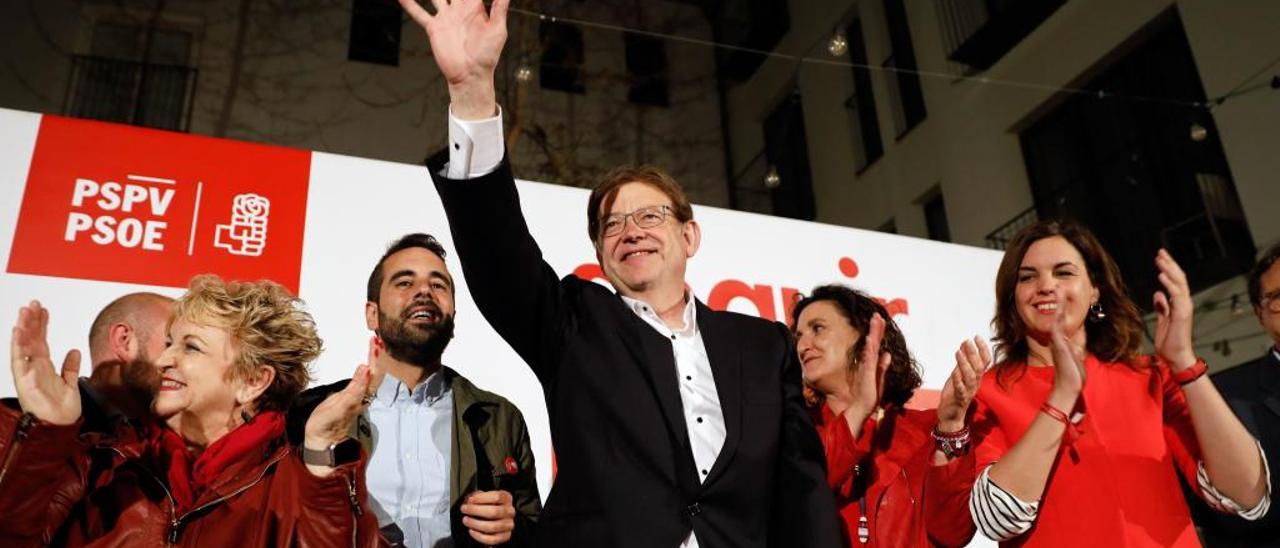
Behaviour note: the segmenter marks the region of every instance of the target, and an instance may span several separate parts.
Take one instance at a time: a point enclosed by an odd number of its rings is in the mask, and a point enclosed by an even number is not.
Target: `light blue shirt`
[[[452,393],[440,369],[411,391],[401,382],[388,375],[382,383],[368,409],[368,415],[373,428],[373,448],[366,475],[372,508],[382,528],[394,522],[403,533],[405,547],[450,548],[454,546],[450,530],[450,468],[453,413]]]

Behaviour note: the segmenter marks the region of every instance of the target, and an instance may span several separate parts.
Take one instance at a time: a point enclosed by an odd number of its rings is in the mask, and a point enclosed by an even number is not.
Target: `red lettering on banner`
[[[708,297],[708,307],[717,310],[725,310],[732,301],[737,298],[745,298],[754,304],[760,317],[770,319],[776,318],[772,289],[770,285],[759,285],[751,286],[741,281],[732,279],[722,281],[715,285]]]
[[[783,315],[787,324],[791,325],[791,320],[795,306],[803,297],[799,290],[785,287],[780,290],[783,306]]]
[[[310,164],[310,152],[46,115],[42,118],[7,267],[8,272],[178,287],[185,287],[192,276],[209,272],[233,279],[273,279],[296,293],[298,288]]]
[[[576,268],[573,273],[577,277],[586,281],[607,280],[600,265],[593,263],[584,263]]]
[[[909,307],[907,301],[903,299],[896,299],[888,300],[881,298],[876,298],[876,301],[883,305],[891,316],[904,315],[909,315]]]
[[[755,306],[758,316],[769,320],[790,322],[794,308],[803,295],[800,290],[788,287],[780,287],[777,293],[781,300],[783,308],[783,315],[780,319],[776,313],[773,286],[762,284],[752,285],[738,279],[727,279],[719,282],[713,287],[707,299],[707,305],[714,310],[726,310],[734,299],[746,299]],[[876,301],[884,306],[891,317],[909,315],[909,305],[907,300],[901,298],[887,299],[876,297]],[[595,263],[583,263],[573,270],[574,275],[586,281],[606,280],[601,267]],[[841,257],[837,262],[837,267],[842,274],[851,279],[857,277],[860,272],[860,267],[851,257]]]

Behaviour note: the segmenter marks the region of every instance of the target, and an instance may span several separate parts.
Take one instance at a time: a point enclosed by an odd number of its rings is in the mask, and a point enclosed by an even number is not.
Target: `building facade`
[[[61,114],[399,162],[419,163],[445,149],[447,89],[432,61],[425,33],[391,0],[17,0],[0,3],[0,32],[11,46],[0,50],[0,107]],[[498,76],[499,100],[504,107],[510,157],[518,175],[533,180],[587,187],[608,168],[621,163],[654,163],[671,169],[700,204],[727,205],[714,50],[574,22],[583,21],[710,40],[712,29],[700,6],[680,2],[629,0],[590,2],[562,0],[516,5],[509,19],[509,41]]]
[[[1263,0],[1143,0],[1116,3],[1099,0],[876,0],[811,2],[790,1],[791,26],[773,51],[819,62],[770,58],[747,81],[729,90],[726,109],[734,195],[749,195],[774,185],[772,200],[756,201],[759,210],[824,222],[998,248],[1019,228],[1042,217],[1067,215],[1086,221],[1117,258],[1134,297],[1148,308],[1157,284],[1152,258],[1157,247],[1167,246],[1188,272],[1197,301],[1196,334],[1200,352],[1215,368],[1254,359],[1271,343],[1258,327],[1246,296],[1243,275],[1259,250],[1280,241],[1280,148],[1280,96],[1276,52],[1280,51],[1280,4]],[[779,131],[768,121],[790,111],[792,132]],[[827,49],[838,32],[848,49],[835,56]],[[786,150],[799,142],[801,153]]]

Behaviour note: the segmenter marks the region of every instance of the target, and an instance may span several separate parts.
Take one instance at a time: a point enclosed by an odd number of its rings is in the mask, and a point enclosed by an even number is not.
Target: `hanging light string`
[[[1274,89],[1280,88],[1280,75],[1274,76],[1269,83],[1264,82],[1245,88],[1244,86],[1259,76],[1267,72],[1280,63],[1280,57],[1279,55],[1261,68],[1239,82],[1237,85],[1227,92],[1211,100],[1212,106],[1217,106],[1229,99],[1255,91],[1269,86]]]
[[[567,23],[584,27],[623,33],[628,33],[675,42],[745,53],[794,62],[798,65],[806,63],[814,65],[864,69],[881,73],[908,74],[924,77],[969,82],[979,84],[1094,97],[1098,99],[1114,98],[1125,100],[1209,110],[1234,97],[1260,89],[1263,85],[1242,89],[1244,85],[1280,62],[1280,56],[1222,95],[1206,101],[1187,101],[1162,97],[1111,93],[1104,90],[1065,86],[1059,86],[981,76],[959,75],[946,72],[871,65],[848,61],[798,55],[729,44],[708,40],[568,17],[557,16],[531,10],[510,6],[508,11],[544,21]],[[832,53],[839,51],[841,55],[847,45],[847,39],[837,31],[829,43]]]

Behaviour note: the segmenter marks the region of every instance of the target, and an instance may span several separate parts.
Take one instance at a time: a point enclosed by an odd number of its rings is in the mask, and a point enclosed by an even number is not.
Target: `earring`
[[[1088,319],[1093,322],[1096,323],[1103,321],[1106,317],[1106,313],[1104,311],[1100,302],[1096,302],[1089,306],[1089,314]]]
[[[248,423],[252,420],[253,416],[247,409],[243,409],[240,411],[240,415],[244,423]]]

